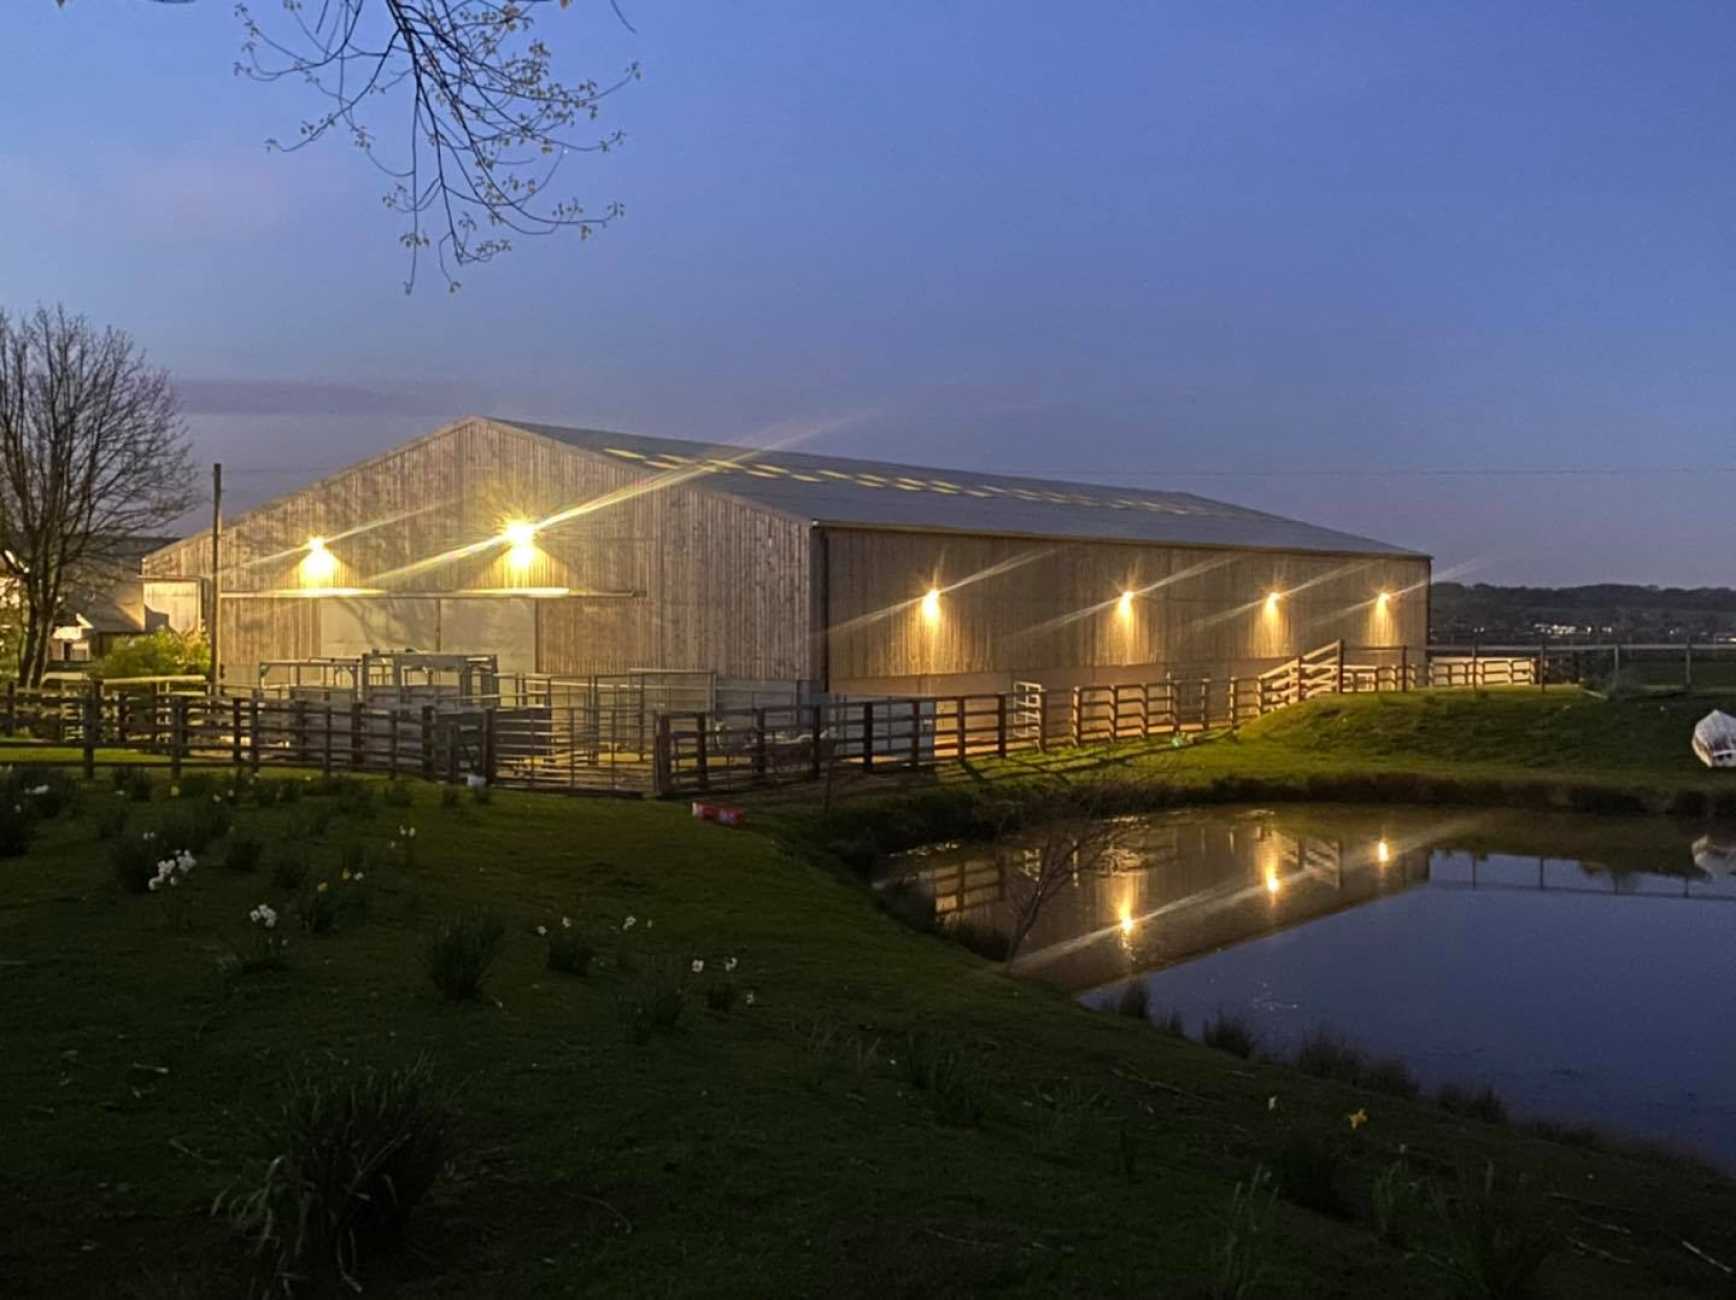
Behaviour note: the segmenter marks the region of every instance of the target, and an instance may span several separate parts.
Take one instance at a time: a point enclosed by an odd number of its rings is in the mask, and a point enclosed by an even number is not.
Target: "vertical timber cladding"
[[[225,522],[223,549],[224,681],[234,689],[253,686],[259,660],[348,655],[367,648],[441,648],[500,655],[502,669],[576,674],[646,668],[708,669],[754,679],[810,676],[808,523],[493,421],[466,419]],[[143,570],[148,578],[210,578],[208,531],[147,556]],[[498,537],[509,520],[547,521],[526,563],[512,563]],[[335,568],[321,583],[303,581],[308,540],[324,538]]]
[[[1349,555],[991,537],[865,529],[826,529],[829,681],[836,691],[1000,690],[1015,677],[1037,678],[1053,686],[1211,673],[1251,674],[1297,654],[1341,638],[1353,646],[1424,645],[1428,561],[1422,557]],[[921,597],[931,588],[939,592],[937,617],[924,616]],[[1381,590],[1400,594],[1383,606],[1376,597]],[[1267,609],[1266,594],[1283,592],[1275,608]]]

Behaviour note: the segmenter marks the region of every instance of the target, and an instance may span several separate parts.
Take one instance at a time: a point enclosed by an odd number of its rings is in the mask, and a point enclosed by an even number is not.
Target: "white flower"
[[[215,804],[220,804],[224,801],[220,794],[214,794],[211,801]]]
[[[416,835],[416,829],[414,826],[407,828],[407,837],[413,839]]]
[[[632,929],[637,923],[637,917],[630,915],[625,918],[621,930],[626,931]]]
[[[546,925],[539,924],[536,928],[536,933],[540,936],[546,937],[548,930]]]
[[[365,873],[359,871],[354,874],[353,879],[354,882],[359,883],[365,879]]]
[[[146,830],[140,838],[144,841],[150,841],[155,839],[155,832]]]
[[[737,965],[737,959],[733,957],[724,959],[723,968],[726,973],[732,973],[735,969]]]
[[[570,918],[566,916],[562,916],[561,921],[562,928],[566,929],[570,929],[572,924]]]
[[[46,795],[49,791],[49,785],[43,784],[28,791],[27,793],[33,796],[39,796]]]
[[[647,920],[646,925],[647,929],[651,928],[655,925],[653,920]]]
[[[257,923],[261,921],[262,917],[260,907],[256,907],[250,911],[249,916],[250,921]]]
[[[694,959],[691,963],[691,970],[693,974],[699,974],[703,972],[704,966],[704,961],[700,959]]]
[[[161,877],[153,877],[148,882],[148,888],[151,892],[155,892],[162,883]]]
[[[745,993],[744,1000],[744,1004],[751,1007],[755,1001],[755,995],[754,991],[750,990]]]
[[[178,797],[180,792],[178,785],[171,785],[169,789],[169,793],[171,797]]]

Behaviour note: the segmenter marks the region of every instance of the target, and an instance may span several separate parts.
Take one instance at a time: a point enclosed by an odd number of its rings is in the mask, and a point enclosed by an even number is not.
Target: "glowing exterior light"
[[[1135,927],[1135,923],[1129,906],[1123,905],[1120,911],[1119,927],[1123,935],[1131,935]]]
[[[921,599],[921,613],[925,622],[932,625],[939,622],[940,614],[940,594],[938,588],[931,588]]]
[[[1119,597],[1118,606],[1118,612],[1124,618],[1132,615],[1134,595],[1131,590],[1124,590]]]
[[[1387,840],[1383,838],[1376,843],[1376,861],[1385,866],[1391,859],[1391,849]]]
[[[323,537],[310,537],[306,545],[306,553],[298,566],[301,584],[307,587],[321,587],[329,585],[336,572],[337,564],[336,558],[331,554]]]
[[[1269,869],[1265,875],[1265,887],[1268,893],[1275,896],[1279,893],[1281,886],[1277,871]]]
[[[1275,590],[1267,594],[1264,604],[1265,612],[1269,615],[1275,615],[1278,611],[1281,600],[1281,593]]]
[[[516,572],[526,570],[536,557],[537,549],[535,542],[536,527],[533,523],[523,520],[511,520],[503,528],[501,536],[508,546],[507,561],[509,568]]]
[[[1384,611],[1390,605],[1392,598],[1392,594],[1387,591],[1383,590],[1378,593],[1376,600],[1377,608]]]

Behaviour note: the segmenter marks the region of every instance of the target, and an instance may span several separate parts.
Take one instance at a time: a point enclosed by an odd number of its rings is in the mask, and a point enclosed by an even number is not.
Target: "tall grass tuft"
[[[452,1155],[454,1114],[426,1059],[396,1070],[304,1072],[291,1080],[273,1140],[276,1151],[256,1186],[244,1191],[232,1189],[219,1196],[212,1208],[251,1238],[270,1275],[269,1290],[288,1292],[303,1280],[361,1291],[361,1268],[369,1256],[401,1239],[412,1213],[439,1177]]]
[[[1345,1219],[1351,1217],[1351,1208],[1344,1189],[1346,1169],[1345,1153],[1340,1143],[1323,1134],[1301,1130],[1289,1134],[1274,1153],[1273,1166],[1278,1186],[1285,1198],[1300,1206],[1331,1217]]]
[[[1540,1205],[1526,1183],[1498,1177],[1495,1166],[1489,1162],[1480,1170],[1462,1167],[1454,1192],[1436,1191],[1435,1206],[1445,1231],[1447,1247],[1443,1261],[1457,1282],[1468,1292],[1495,1300],[1532,1295],[1539,1271],[1553,1249],[1553,1237],[1546,1227]]]
[[[487,914],[477,913],[451,918],[440,925],[426,951],[427,970],[436,988],[450,1001],[463,1001],[477,997],[481,990],[486,973],[498,955],[505,931],[499,919]]]
[[[1201,1034],[1201,1042],[1207,1046],[1246,1059],[1253,1056],[1258,1046],[1258,1038],[1249,1022],[1243,1017],[1220,1011],[1203,1024]]]
[[[1461,1085],[1449,1083],[1441,1085],[1436,1094],[1436,1101],[1440,1108],[1454,1115],[1498,1125],[1508,1123],[1508,1113],[1505,1103],[1490,1085],[1484,1084],[1474,1091]]]
[[[1269,1173],[1263,1166],[1257,1166],[1248,1181],[1236,1184],[1226,1216],[1223,1232],[1213,1251],[1213,1271],[1211,1289],[1212,1300],[1244,1300],[1256,1291],[1266,1272],[1276,1200]]]
[[[1382,1242],[1399,1249],[1405,1249],[1412,1240],[1428,1206],[1429,1200],[1427,1184],[1413,1173],[1406,1161],[1401,1158],[1391,1163],[1377,1175],[1371,1190],[1371,1218],[1375,1234]]]
[[[1120,1016],[1144,1021],[1148,1019],[1150,1007],[1150,998],[1149,989],[1143,979],[1137,979],[1123,986],[1116,1002],[1115,1009]]]
[[[127,836],[123,835],[110,843],[110,860],[117,882],[125,892],[140,894],[148,892],[149,882],[155,873],[158,861],[165,855],[158,841],[146,839],[142,836]]]
[[[976,1127],[987,1114],[989,1088],[977,1060],[962,1049],[945,1042],[936,1035],[918,1030],[909,1033],[897,1061],[902,1076],[915,1089],[928,1094],[936,1117],[944,1124],[959,1127]]]

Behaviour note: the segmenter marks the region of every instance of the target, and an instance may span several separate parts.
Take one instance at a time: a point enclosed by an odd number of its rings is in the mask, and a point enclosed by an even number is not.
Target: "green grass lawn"
[[[1443,1187],[1466,1161],[1530,1180],[1521,1204],[1547,1234],[1546,1296],[1728,1295],[1729,1278],[1680,1244],[1736,1264],[1736,1188],[1691,1164],[1585,1149],[1226,1055],[1072,1003],[885,916],[861,882],[824,856],[795,851],[798,804],[768,801],[770,832],[694,822],[682,805],[507,794],[442,808],[436,786],[409,785],[414,806],[339,813],[332,797],[237,810],[232,835],[308,844],[314,878],[368,901],[323,936],[295,929],[296,901],[263,869],[227,871],[220,842],[200,856],[179,927],[158,897],[122,891],[96,829],[101,809],[123,803],[102,780],[77,809],[41,823],[28,853],[0,864],[0,1295],[245,1296],[250,1261],[231,1229],[208,1213],[214,1197],[272,1156],[272,1117],[293,1070],[431,1059],[459,1096],[462,1145],[404,1246],[365,1268],[368,1295],[441,1296],[884,1294],[1209,1295],[1234,1186],[1304,1133],[1342,1147],[1348,1217],[1330,1217],[1281,1198],[1260,1241],[1261,1295],[1453,1296],[1447,1236],[1431,1211],[1406,1249],[1383,1243],[1371,1229],[1370,1187],[1404,1150],[1410,1169]],[[1671,726],[1567,696],[1413,701],[1388,714],[1378,701],[1343,701],[1364,729],[1319,704],[1164,761],[1201,782],[1252,763],[1276,775],[1381,762],[1455,767],[1446,732],[1484,726],[1470,748],[1478,770],[1534,771],[1565,736],[1590,771],[1601,717],[1648,754],[1644,765],[1597,767],[1662,780],[1703,780],[1671,757]],[[506,922],[506,944],[476,1003],[442,1001],[423,965],[428,936],[444,918],[481,907]],[[634,1042],[619,1007],[644,993],[658,965],[705,961],[675,1029]],[[218,968],[261,901],[280,908],[292,942],[287,969],[222,979]],[[549,972],[536,928],[571,916],[600,953],[588,978]],[[961,1088],[940,1097],[910,1080],[911,1031],[961,1056]],[[151,804],[131,805],[129,834],[188,811],[161,788]],[[742,997],[727,1013],[708,1009],[704,995],[729,957]],[[386,851],[401,824],[417,828],[414,865]],[[339,862],[366,853],[364,882],[342,881]],[[1498,749],[1500,735],[1531,737],[1517,754]],[[316,838],[312,809],[334,809]]]

